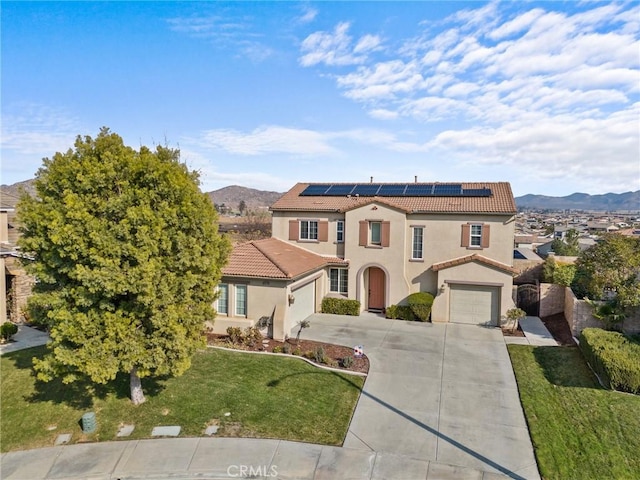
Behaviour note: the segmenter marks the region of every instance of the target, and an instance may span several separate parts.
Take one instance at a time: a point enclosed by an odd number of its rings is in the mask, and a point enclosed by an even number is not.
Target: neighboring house
[[[217,302],[217,331],[229,322],[245,319],[250,323],[272,316],[274,338],[281,338],[305,317],[318,310],[323,296],[330,295],[359,300],[363,310],[382,312],[388,305],[405,303],[409,294],[421,291],[432,293],[435,297],[431,319],[436,322],[455,322],[497,325],[501,316],[512,306],[514,221],[516,208],[510,184],[499,183],[428,184],[420,183],[398,184],[297,184],[271,207],[273,239],[238,246],[233,251],[229,265],[224,269],[221,296]],[[298,258],[309,262],[308,268],[293,268],[298,264]],[[289,294],[296,299],[289,305]]]

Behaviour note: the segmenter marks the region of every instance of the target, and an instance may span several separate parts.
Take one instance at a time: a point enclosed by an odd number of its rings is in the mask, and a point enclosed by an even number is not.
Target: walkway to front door
[[[369,311],[373,311],[382,312],[385,307],[385,297],[386,277],[384,271],[377,267],[371,267],[368,269],[369,275],[369,283],[367,307]]]

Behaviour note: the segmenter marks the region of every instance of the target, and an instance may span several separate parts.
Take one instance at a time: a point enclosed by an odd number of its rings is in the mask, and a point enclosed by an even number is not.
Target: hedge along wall
[[[581,334],[580,348],[586,359],[605,385],[610,388],[635,394],[640,394],[640,342],[634,342],[621,333],[608,331],[597,328],[585,328]]]

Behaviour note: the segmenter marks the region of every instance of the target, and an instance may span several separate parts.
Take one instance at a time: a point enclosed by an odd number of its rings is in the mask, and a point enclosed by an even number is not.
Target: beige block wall
[[[0,211],[0,243],[4,243],[8,242],[8,212],[4,211]]]
[[[449,302],[450,288],[449,283],[461,282],[461,283],[486,284],[492,286],[496,286],[500,288],[500,317],[504,316],[506,311],[515,306],[512,297],[512,291],[513,283],[511,274],[479,264],[478,262],[471,262],[466,264],[453,267],[439,271],[437,283],[439,287],[444,285],[444,289],[439,288],[435,297],[431,315],[432,321],[437,322],[449,322],[450,307]]]
[[[603,323],[592,315],[592,308],[586,301],[577,299],[569,287],[565,287],[565,309],[564,314],[574,336],[578,337],[584,328],[603,328]],[[635,334],[640,333],[640,311],[636,311],[633,315],[629,315],[620,325],[623,332],[630,334]]]
[[[541,283],[539,287],[540,289],[540,309],[539,313],[540,317],[545,317],[558,314],[563,313],[565,309],[565,297],[566,287],[560,285],[545,283]]]

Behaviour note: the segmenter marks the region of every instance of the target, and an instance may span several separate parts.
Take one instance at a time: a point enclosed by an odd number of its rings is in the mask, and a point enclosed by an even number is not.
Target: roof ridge
[[[265,243],[269,240],[275,240],[279,242],[281,241],[274,237],[269,237],[271,238],[251,241],[254,247],[266,258],[281,272],[288,278],[292,277],[291,273],[285,270],[281,263],[280,263],[264,250],[264,249],[257,245],[257,242]],[[286,243],[285,241],[281,243]]]

